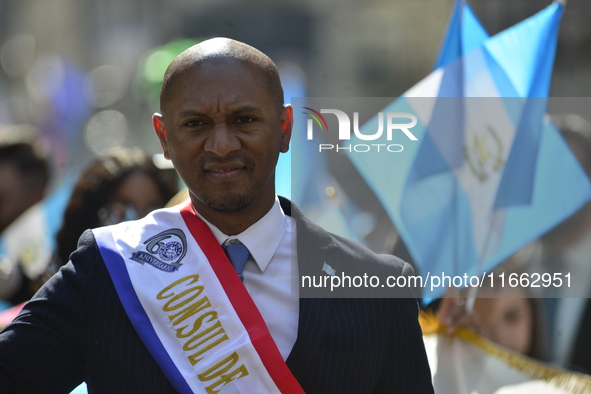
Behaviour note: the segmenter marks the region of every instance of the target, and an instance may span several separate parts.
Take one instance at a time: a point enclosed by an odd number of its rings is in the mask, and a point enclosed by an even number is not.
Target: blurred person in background
[[[0,300],[7,301],[6,306],[20,302],[24,295],[29,293],[28,288],[30,280],[23,271],[21,264],[22,257],[31,245],[27,245],[22,235],[17,234],[23,226],[36,226],[34,214],[27,222],[17,226],[17,219],[44,198],[50,179],[50,167],[47,151],[37,133],[27,126],[13,126],[0,129],[0,235],[2,239],[0,254]]]
[[[62,226],[57,237],[57,250],[54,268],[58,268],[68,262],[70,253],[76,249],[78,240],[85,230],[98,227],[141,218],[153,210],[164,207],[177,191],[176,174],[158,168],[140,149],[120,148],[97,159],[84,169],[75,186],[65,212]]]
[[[548,319],[548,332],[551,346],[550,350],[551,360],[561,366],[588,374],[591,373],[591,314],[591,304],[588,299],[591,295],[591,202],[587,202],[582,208],[541,238],[542,248],[541,257],[536,265],[532,268],[533,272],[554,274],[555,273],[570,274],[570,289],[566,286],[542,288],[542,293],[538,295],[544,298],[544,306]],[[577,114],[559,114],[552,116],[552,119],[588,176],[591,176],[591,126],[587,120]],[[571,288],[578,292],[575,294],[571,293]],[[581,290],[587,293],[581,294]]]
[[[0,234],[19,216],[30,207],[42,200],[49,182],[50,172],[47,157],[31,142],[24,138],[16,136],[12,138],[0,133]]]
[[[475,301],[474,312],[479,318],[479,324],[482,335],[489,340],[515,352],[543,361],[547,361],[547,346],[542,307],[538,300],[531,297],[526,288],[520,286],[516,287],[484,287]]]
[[[467,298],[459,297],[452,297],[450,292],[440,302],[437,309],[437,318],[453,332],[459,326],[473,329],[492,342],[497,344],[506,349],[542,361],[548,361],[548,338],[546,332],[546,319],[541,300],[534,298],[529,289],[521,286],[512,287],[506,284],[502,286],[498,283],[494,287],[486,280],[479,289],[471,313],[466,310]],[[525,271],[538,248],[538,243],[532,243],[518,252],[491,272],[497,279],[502,272],[507,281],[512,274],[518,276]],[[464,290],[461,295],[465,295],[469,292]]]

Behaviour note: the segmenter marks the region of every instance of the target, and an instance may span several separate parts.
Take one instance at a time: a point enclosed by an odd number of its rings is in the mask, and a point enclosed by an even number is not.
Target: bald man
[[[291,106],[283,104],[283,94],[276,65],[262,52],[237,41],[219,38],[198,44],[179,55],[166,70],[161,95],[161,113],[153,115],[153,124],[166,158],[171,160],[189,190],[190,201],[174,208],[155,211],[142,220],[86,231],[70,261],[29,303],[15,322],[0,333],[0,386],[11,392],[67,392],[85,380],[90,392],[105,393],[432,393],[431,379],[417,318],[418,308],[415,298],[306,298],[295,285],[300,275],[320,275],[324,263],[341,272],[353,273],[361,271],[384,275],[409,275],[411,267],[393,256],[379,256],[358,245],[328,233],[309,222],[292,203],[275,195],[275,167],[280,153],[288,151],[293,117]]]

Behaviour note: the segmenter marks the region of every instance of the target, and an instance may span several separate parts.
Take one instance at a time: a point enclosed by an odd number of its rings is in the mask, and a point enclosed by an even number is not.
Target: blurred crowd
[[[75,250],[78,238],[87,229],[143,217],[152,210],[166,206],[170,201],[179,202],[179,196],[178,179],[172,169],[160,169],[151,158],[138,149],[119,148],[96,158],[80,172],[68,191],[69,197],[60,212],[58,231],[50,232],[47,221],[54,206],[46,203],[51,174],[49,154],[39,135],[25,130],[5,129],[0,134],[0,307],[8,317],[15,314],[6,312],[31,298],[44,282],[69,260],[69,254]],[[591,374],[591,305],[589,293],[575,299],[553,287],[489,287],[485,285],[478,293],[471,307],[467,311],[465,297],[447,297],[433,302],[426,308],[434,310],[440,320],[451,327],[462,326],[473,328],[490,340],[512,351],[559,366]],[[510,258],[495,270],[506,274],[571,272],[571,280],[581,288],[591,288],[591,201],[558,226]],[[577,114],[553,115],[553,120],[586,173],[591,177],[591,125]],[[402,244],[394,252],[408,259]]]
[[[48,152],[39,148],[40,135],[4,132],[0,138],[0,297],[4,308],[21,304],[29,300],[45,281],[69,260],[69,256],[76,248],[78,239],[84,230],[140,218],[155,209],[164,207],[178,191],[178,182],[174,170],[157,168],[152,159],[139,149],[118,148],[98,157],[87,165],[79,174],[71,187],[65,191],[70,195],[62,207],[51,204],[44,204],[50,179],[51,167]],[[59,211],[59,217],[55,217],[53,210]],[[47,222],[58,220],[59,225]],[[60,231],[51,231],[53,227]]]

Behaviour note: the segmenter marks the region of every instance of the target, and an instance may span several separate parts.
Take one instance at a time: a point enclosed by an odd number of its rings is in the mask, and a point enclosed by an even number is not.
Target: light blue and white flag
[[[363,213],[348,197],[330,171],[328,162],[325,156],[316,152],[315,147],[300,137],[305,129],[303,124],[296,121],[294,125],[294,136],[291,141],[292,159],[291,163],[292,189],[292,200],[306,215],[312,221],[326,230],[359,243],[364,243],[364,236],[372,230],[366,225],[355,225],[359,218],[363,218]],[[317,117],[313,109],[309,108],[305,98],[294,99],[294,110],[304,109],[308,121],[313,121],[312,117]],[[299,116],[293,117],[298,120],[302,118]]]
[[[356,218],[363,217],[363,213],[350,201],[338,183],[330,173],[327,162],[323,157],[315,155],[310,151],[311,147],[297,138],[292,138],[290,149],[287,153],[281,154],[276,169],[276,194],[289,198],[314,222],[328,231],[360,243],[364,243],[363,238],[368,231],[366,226],[356,226],[352,224]],[[284,101],[293,105],[296,112],[305,106],[305,76],[303,72],[296,64],[290,63],[279,64],[279,70],[284,90]],[[298,125],[294,125],[294,134],[302,131],[297,129]]]
[[[459,59],[463,55],[470,52],[480,46],[489,36],[469,5],[465,0],[456,0],[451,19],[437,59],[434,66],[434,70],[448,65]]]
[[[570,150],[545,113],[562,4],[554,3],[534,16],[488,39],[485,32],[469,8],[456,6],[456,13],[466,25],[463,29],[452,22],[448,35],[458,37],[455,48],[448,40],[438,62],[441,66],[382,111],[416,114],[418,122],[412,130],[418,141],[405,144],[403,153],[396,155],[378,154],[349,156],[386,208],[424,278],[430,275],[476,275],[491,269],[581,207],[591,197],[591,185]],[[425,287],[424,297],[439,297],[445,289]],[[377,127],[375,117],[361,128],[367,135]],[[453,55],[462,54],[458,59],[452,60]]]

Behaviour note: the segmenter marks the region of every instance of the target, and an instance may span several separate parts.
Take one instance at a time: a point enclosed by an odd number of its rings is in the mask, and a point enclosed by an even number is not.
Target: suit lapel
[[[297,339],[291,352],[286,362],[296,377],[306,369],[306,364],[315,358],[311,354],[321,349],[321,342],[332,310],[333,298],[300,298],[299,308],[298,331]],[[286,214],[294,219],[296,230],[299,275],[321,275],[323,263],[329,259],[336,247],[328,233],[309,221],[298,208],[293,205],[289,200],[279,197],[282,208]]]

